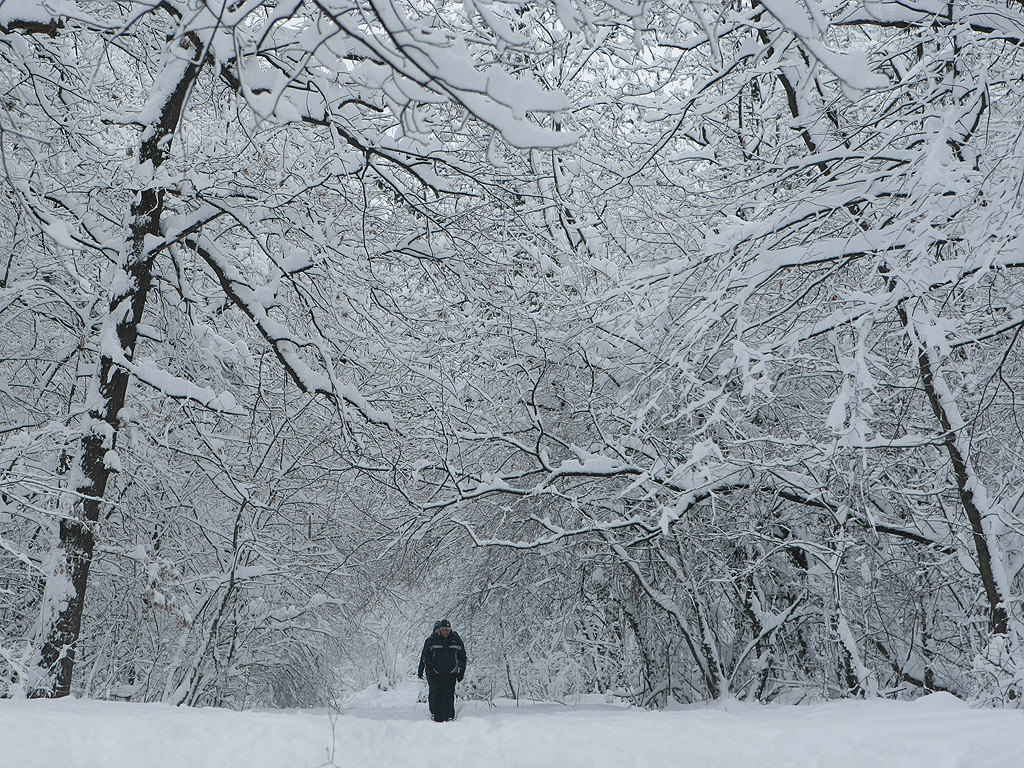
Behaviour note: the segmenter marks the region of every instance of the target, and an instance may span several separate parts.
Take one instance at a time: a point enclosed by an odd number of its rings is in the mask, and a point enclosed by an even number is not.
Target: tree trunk
[[[120,278],[112,282],[117,288],[111,297],[100,337],[100,355],[89,396],[91,404],[78,450],[76,490],[79,497],[72,514],[60,522],[59,535],[44,596],[40,664],[45,676],[33,695],[45,697],[64,697],[70,691],[98,525],[110,477],[116,466],[111,460],[120,429],[119,415],[126,402],[130,374],[120,363],[121,354],[129,362],[134,356],[138,333],[152,282],[152,271],[156,254],[153,245],[160,236],[160,224],[164,206],[164,189],[156,185],[139,193],[131,208]],[[170,64],[161,75],[176,79],[176,86],[164,95],[158,118],[144,129],[138,156],[140,167],[149,164],[155,172],[166,160],[186,102],[186,96],[201,67],[196,61]]]
[[[990,629],[994,634],[1005,635],[1008,631],[1008,617],[1001,589],[996,576],[998,565],[994,559],[997,555],[990,549],[986,522],[975,496],[976,479],[968,458],[962,449],[957,431],[959,426],[954,424],[940,389],[947,389],[933,362],[927,340],[917,339],[917,358],[922,384],[933,412],[941,426],[943,443],[951,463],[960,501],[970,525],[975,551],[975,558],[988,604]],[[911,321],[905,307],[901,304],[898,309],[901,322],[909,331]]]
[[[904,300],[897,304],[897,314],[910,342],[915,348],[920,379],[932,411],[941,426],[943,445],[951,463],[961,505],[970,525],[975,552],[975,559],[988,605],[990,631],[997,635],[1007,635],[1009,628],[1008,615],[997,576],[1000,566],[995,559],[999,555],[990,548],[986,520],[975,499],[975,480],[974,471],[965,452],[961,448],[958,431],[961,426],[959,420],[955,426],[943,395],[948,389],[933,359],[928,340],[919,338]],[[895,290],[897,284],[888,267],[884,265],[879,270],[889,291]]]

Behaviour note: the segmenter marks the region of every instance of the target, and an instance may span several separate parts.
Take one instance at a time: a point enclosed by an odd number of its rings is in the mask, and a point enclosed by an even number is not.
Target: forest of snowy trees
[[[433,619],[449,615],[470,648],[465,695],[555,699],[597,691],[649,706],[732,697],[762,701],[948,693],[1016,706],[1024,692],[1024,341],[1024,1],[1000,0],[0,0],[0,696],[80,696],[236,707],[317,705],[375,681],[387,686],[407,674]]]

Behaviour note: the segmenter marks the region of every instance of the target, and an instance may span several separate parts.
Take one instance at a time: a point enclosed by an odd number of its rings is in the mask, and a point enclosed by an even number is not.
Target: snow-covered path
[[[105,767],[313,768],[326,765],[395,768],[427,766],[440,763],[460,768],[506,768],[522,766],[756,768],[1015,768],[1024,766],[1024,712],[973,709],[952,697],[940,694],[915,702],[845,702],[797,707],[730,704],[724,707],[648,712],[598,704],[571,706],[540,704],[520,707],[462,703],[456,723],[436,724],[426,719],[425,707],[400,694],[357,697],[334,718],[323,712],[244,712],[77,700],[41,701],[0,701],[0,765],[4,768]]]

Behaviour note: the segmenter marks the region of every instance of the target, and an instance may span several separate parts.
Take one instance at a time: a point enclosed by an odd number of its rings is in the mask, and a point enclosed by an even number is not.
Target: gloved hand
[[[422,680],[424,677],[423,673],[421,672],[417,674],[418,678]]]
[[[464,672],[460,672],[457,676],[457,682],[462,682],[464,677]]]

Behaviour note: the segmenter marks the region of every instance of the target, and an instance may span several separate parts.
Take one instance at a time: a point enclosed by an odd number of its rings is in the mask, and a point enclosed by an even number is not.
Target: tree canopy
[[[651,706],[734,696],[759,700],[952,692],[1002,704],[1021,701],[1024,672],[1024,506],[1021,328],[1024,6],[1017,1],[767,0],[674,1],[208,0],[6,3],[0,17],[0,695],[86,695],[231,706],[316,704],[371,681],[395,681],[435,615],[450,614],[466,629],[473,695],[561,696],[599,691]]]

